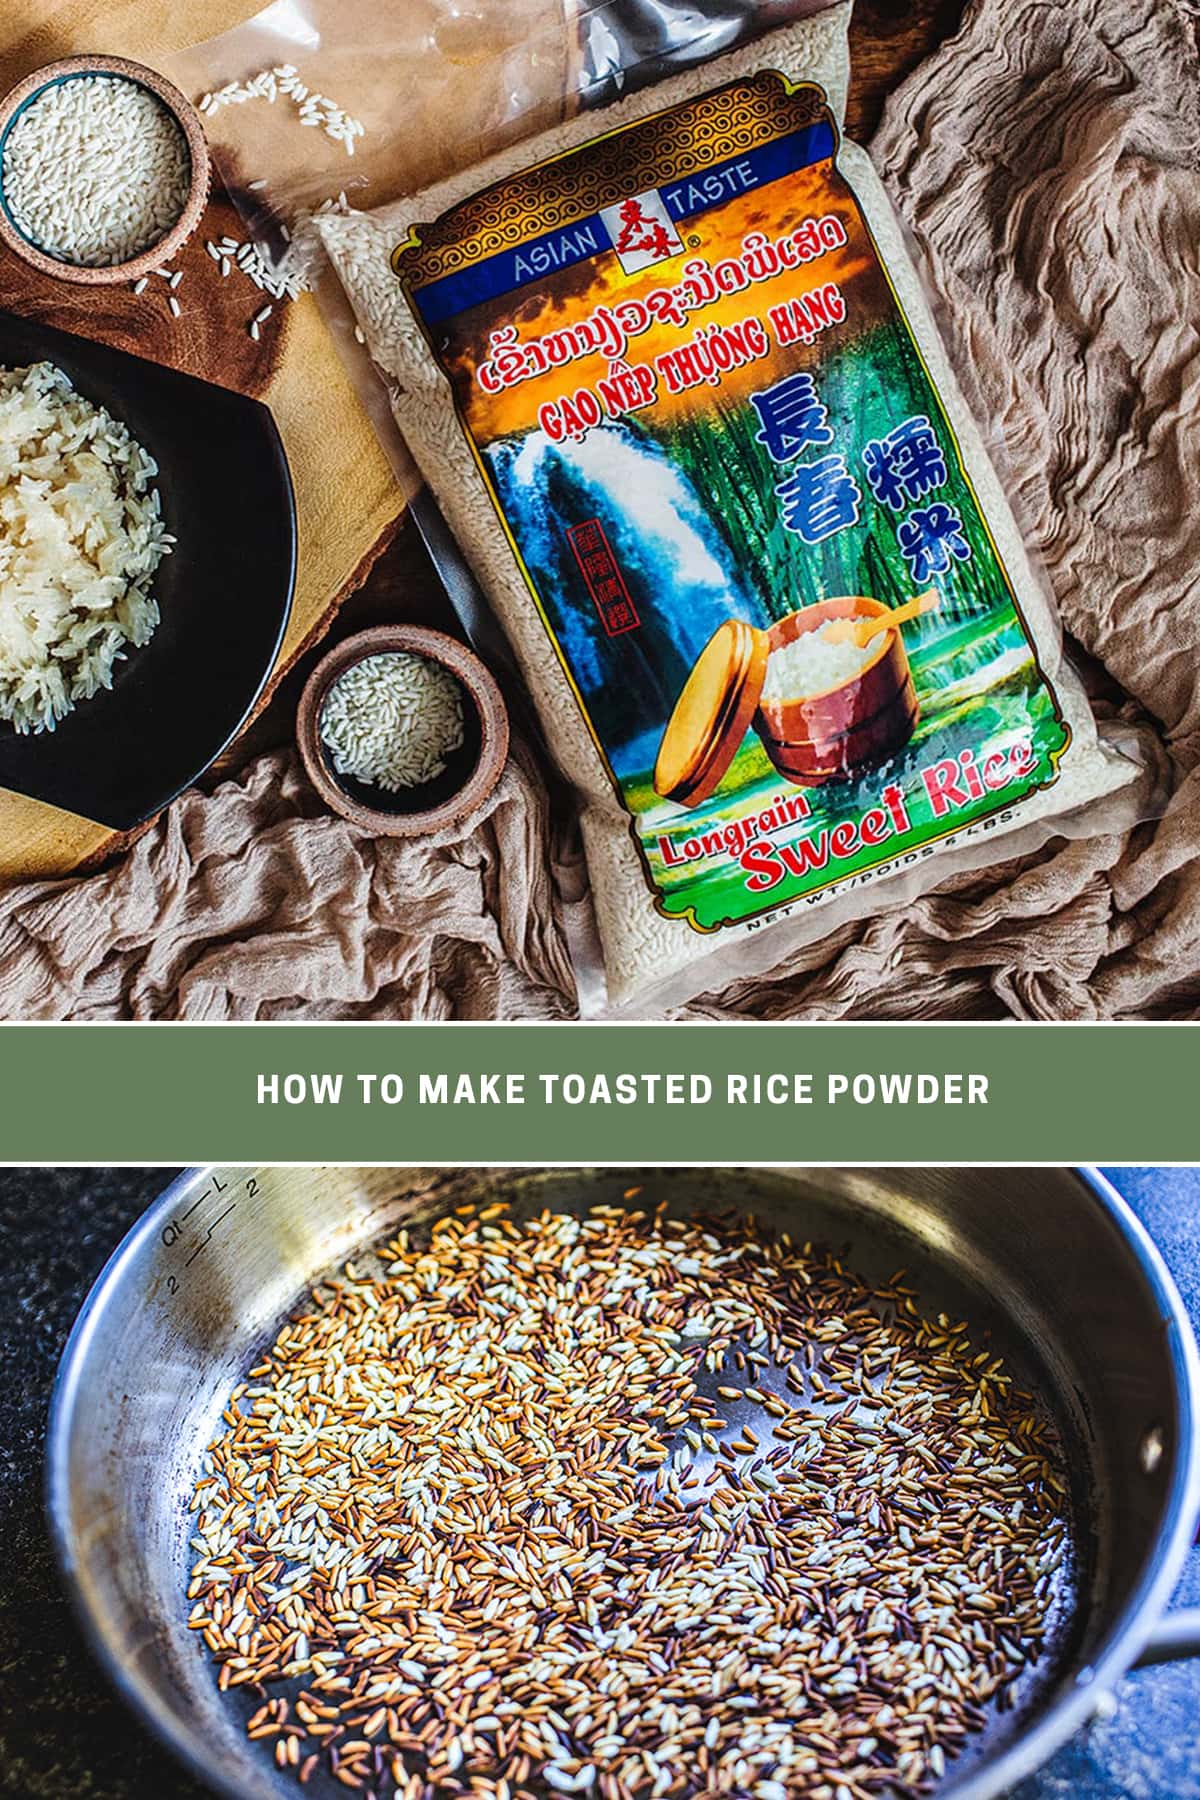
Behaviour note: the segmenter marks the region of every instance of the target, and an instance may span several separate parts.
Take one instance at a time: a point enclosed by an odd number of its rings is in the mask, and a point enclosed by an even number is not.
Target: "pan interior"
[[[1097,1526],[1087,1424],[1058,1351],[1015,1315],[1002,1286],[964,1254],[966,1240],[947,1225],[936,1231],[928,1217],[896,1195],[880,1207],[869,1176],[835,1186],[818,1173],[803,1180],[766,1171],[612,1171],[496,1172],[446,1177],[385,1197],[332,1259],[311,1270],[312,1276],[334,1272],[351,1250],[358,1273],[383,1273],[369,1248],[400,1225],[427,1226],[468,1199],[506,1199],[517,1222],[545,1209],[576,1214],[601,1204],[639,1208],[665,1201],[674,1217],[751,1212],[766,1233],[780,1231],[831,1249],[870,1286],[884,1283],[902,1265],[924,1315],[968,1320],[974,1345],[1003,1360],[1018,1384],[1029,1389],[1059,1442],[1064,1479],[1068,1479],[1071,1555],[1056,1576],[1048,1605],[1046,1649],[1010,1689],[1004,1710],[989,1705],[986,1725],[949,1764],[940,1788],[949,1793],[991,1756],[1014,1742],[1058,1690],[1082,1649],[1083,1627],[1078,1598],[1094,1587],[1108,1551]],[[205,1712],[222,1714],[216,1736],[236,1759],[249,1792],[294,1792],[291,1777],[277,1773],[270,1759],[271,1743],[247,1744],[244,1723],[263,1704],[262,1690],[216,1691],[215,1670],[195,1636],[179,1643],[190,1551],[183,1520],[205,1441],[221,1429],[219,1415],[232,1385],[226,1375],[193,1410],[188,1441],[178,1449],[167,1490],[173,1515],[173,1592],[157,1587],[154,1604],[173,1616],[163,1622],[174,1656],[184,1659],[191,1696],[205,1695]],[[241,1353],[238,1375],[244,1375],[273,1340],[283,1316],[305,1300],[294,1291],[267,1316]],[[302,1792],[333,1796],[347,1792],[318,1765]],[[721,1402],[732,1435],[757,1409],[747,1402]],[[788,1396],[782,1371],[772,1366],[759,1372],[759,1386]],[[270,1694],[294,1699],[305,1683],[271,1684]],[[727,1375],[706,1377],[710,1395]]]

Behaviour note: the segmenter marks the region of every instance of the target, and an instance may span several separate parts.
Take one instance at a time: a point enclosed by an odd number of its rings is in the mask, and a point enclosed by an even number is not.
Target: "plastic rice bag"
[[[515,650],[553,755],[576,789],[605,974],[602,993],[580,992],[584,1010],[658,1010],[775,963],[792,947],[930,888],[953,872],[1030,850],[1050,835],[1115,829],[1137,811],[1092,804],[1131,785],[1136,767],[1101,736],[1061,646],[1057,618],[954,375],[890,204],[865,152],[843,139],[849,7],[794,0],[755,9],[733,0],[698,11],[636,0],[559,12],[532,0],[517,13],[428,3],[355,21],[311,4],[280,7],[190,57],[236,90],[290,20],[303,89],[339,96],[310,159],[242,126],[236,101],[221,111],[217,155],[267,242],[291,208],[311,212],[402,435]],[[426,53],[405,110],[394,77],[420,37]],[[342,122],[348,109],[363,127],[349,158]]]
[[[1112,793],[1133,779],[1133,766],[1103,742],[1061,648],[1056,618],[953,375],[886,196],[865,153],[840,138],[847,75],[846,8],[838,7],[505,151],[481,166],[368,215],[328,216],[320,232],[354,305],[404,436],[515,646],[554,754],[577,789],[611,1006],[681,999],[742,966],[725,955],[731,943],[791,920],[793,942],[874,909],[879,881],[908,875],[911,893],[971,859],[1011,852],[1004,838]],[[870,650],[854,672],[814,692],[766,693],[768,661],[809,631]],[[888,622],[901,605],[929,596],[905,623]]]

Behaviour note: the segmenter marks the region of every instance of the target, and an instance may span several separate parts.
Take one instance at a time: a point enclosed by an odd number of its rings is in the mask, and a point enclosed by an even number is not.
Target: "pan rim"
[[[1185,1306],[1160,1251],[1132,1208],[1097,1166],[1062,1166],[1061,1174],[1078,1182],[1110,1217],[1135,1256],[1166,1331],[1179,1429],[1162,1525],[1134,1590],[1088,1664],[1074,1674],[1074,1689],[1052,1699],[1017,1741],[941,1791],[945,1800],[993,1800],[1043,1764],[1087,1722],[1098,1699],[1130,1671],[1165,1611],[1182,1570],[1200,1515],[1200,1350]],[[110,1644],[85,1598],[70,1523],[68,1449],[87,1348],[119,1275],[182,1194],[209,1177],[218,1164],[190,1166],[168,1184],[119,1241],[92,1284],[64,1345],[52,1390],[47,1422],[44,1497],[48,1532],[63,1584],[87,1646],[114,1690],[159,1741],[204,1787],[228,1800],[246,1800],[245,1791],[200,1759],[185,1728],[131,1675]]]
[[[1042,1716],[1034,1720],[1018,1741],[959,1782],[952,1782],[944,1791],[945,1800],[993,1800],[1040,1767],[1090,1720],[1099,1698],[1130,1672],[1164,1613],[1182,1572],[1200,1516],[1200,1351],[1182,1298],[1158,1247],[1132,1208],[1097,1166],[1081,1165],[1067,1171],[1087,1189],[1116,1225],[1136,1257],[1167,1334],[1179,1431],[1170,1483],[1164,1501],[1164,1519],[1153,1548],[1130,1597],[1089,1661],[1074,1674],[1074,1689],[1048,1702]]]

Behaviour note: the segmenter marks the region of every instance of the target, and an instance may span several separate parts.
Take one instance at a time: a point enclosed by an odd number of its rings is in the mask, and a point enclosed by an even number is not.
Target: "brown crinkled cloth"
[[[1021,511],[1048,567],[1068,629],[1127,695],[1100,707],[1139,725],[1148,758],[1169,764],[1175,791],[1164,819],[1127,834],[1063,843],[983,877],[961,875],[915,902],[813,945],[768,976],[738,983],[687,1008],[687,1017],[1197,1017],[1200,999],[1200,23],[1183,0],[976,0],[961,31],[892,98],[872,151],[954,320],[947,337],[1005,440]],[[116,868],[77,881],[31,883],[0,896],[0,1004],[8,1017],[562,1017],[574,1010],[563,910],[549,872],[576,883],[568,821],[553,818],[534,760],[519,747],[493,800],[464,836],[425,843],[370,839],[323,811],[286,753],[263,757],[212,795],[186,794]]]
[[[7,896],[0,927],[0,988],[6,1014],[17,1017],[242,1019],[311,1018],[561,1016],[568,1008],[571,974],[554,906],[545,791],[528,752],[516,741],[502,780],[466,838],[453,834],[419,840],[371,837],[324,810],[291,753],[268,753],[210,796],[186,793],[116,867],[81,881],[32,883]]]

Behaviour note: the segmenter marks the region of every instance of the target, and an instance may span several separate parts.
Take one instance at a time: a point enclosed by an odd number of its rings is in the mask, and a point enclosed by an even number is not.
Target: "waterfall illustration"
[[[657,445],[632,426],[622,422],[593,429],[580,441],[554,444],[540,431],[497,441],[486,449],[507,520],[617,775],[632,775],[649,765],[661,727],[699,653],[717,626],[731,616],[769,625],[758,597],[738,572],[731,552],[693,485]],[[589,520],[599,520],[640,621],[637,628],[609,637],[566,535],[569,528]]]

